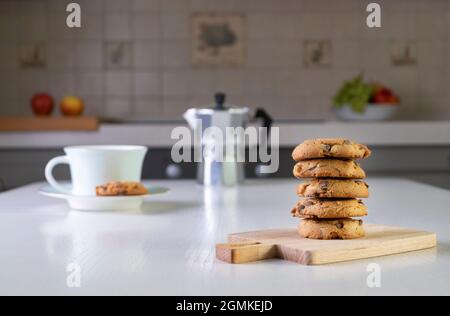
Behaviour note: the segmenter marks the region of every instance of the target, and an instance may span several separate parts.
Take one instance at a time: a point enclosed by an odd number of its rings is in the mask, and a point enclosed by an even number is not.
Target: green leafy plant
[[[337,93],[333,98],[333,102],[335,107],[350,106],[354,112],[361,113],[365,111],[365,108],[370,99],[374,89],[373,85],[364,82],[361,74],[350,80],[345,81]]]

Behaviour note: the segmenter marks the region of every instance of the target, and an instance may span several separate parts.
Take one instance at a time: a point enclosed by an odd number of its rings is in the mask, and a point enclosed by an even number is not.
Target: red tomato
[[[40,116],[47,116],[51,114],[53,110],[54,106],[54,102],[52,97],[49,95],[45,93],[38,93],[33,96],[31,100],[31,106],[33,111],[35,115]]]

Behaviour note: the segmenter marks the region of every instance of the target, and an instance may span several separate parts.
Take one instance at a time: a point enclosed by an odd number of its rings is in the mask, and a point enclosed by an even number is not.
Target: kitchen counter
[[[289,122],[275,123],[280,129],[280,146],[294,146],[304,139],[322,137],[345,137],[357,140],[368,145],[398,146],[421,146],[450,145],[450,121],[402,121],[380,122]],[[178,124],[173,123],[103,124],[97,132],[6,132],[0,133],[0,148],[58,148],[69,145],[90,144],[127,144],[146,145],[152,147],[169,147],[177,141],[170,138],[172,129],[178,126],[188,126],[181,122]]]
[[[225,242],[228,233],[272,228],[295,227],[298,221],[290,216],[289,211],[296,201],[295,187],[298,182],[294,180],[261,180],[249,181],[238,189],[206,190],[190,181],[158,181],[158,185],[170,187],[171,191],[166,194],[150,197],[141,212],[96,213],[71,211],[63,201],[38,195],[37,189],[44,183],[32,184],[0,194],[0,294],[145,294],[198,295],[289,295],[338,294],[342,295],[429,294],[450,294],[450,211],[450,191],[405,180],[390,178],[368,178],[372,196],[367,201],[369,212],[366,222],[407,227],[436,232],[438,237],[438,248],[396,255],[321,266],[305,266],[281,260],[271,260],[239,265],[226,264],[215,259],[214,247],[217,242]],[[66,287],[66,266],[74,262],[81,267],[81,288]],[[369,288],[366,284],[367,274],[366,270],[368,263],[378,263],[381,268],[381,288]]]

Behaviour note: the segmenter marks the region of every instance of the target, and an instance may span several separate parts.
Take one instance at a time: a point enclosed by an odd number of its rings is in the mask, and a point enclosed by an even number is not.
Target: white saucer
[[[78,196],[59,192],[49,185],[40,188],[39,191],[42,195],[66,200],[71,208],[76,210],[93,211],[124,211],[137,210],[142,206],[143,200],[156,194],[161,194],[166,192],[170,189],[163,187],[159,187],[153,186],[147,187],[150,193],[145,195],[133,196]],[[71,188],[68,184],[67,189]]]

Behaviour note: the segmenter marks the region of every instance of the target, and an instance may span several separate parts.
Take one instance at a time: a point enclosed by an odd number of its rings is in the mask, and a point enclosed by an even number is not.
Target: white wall
[[[401,118],[438,117],[449,117],[450,86],[449,57],[450,2],[443,0],[404,0],[378,1],[382,6],[382,29],[370,30],[365,25],[365,5],[370,1],[350,0],[84,0],[78,0],[82,7],[82,29],[78,30],[65,28],[65,0],[1,0],[0,5],[0,114],[16,115],[29,113],[29,99],[33,93],[42,90],[47,91],[59,98],[66,94],[76,94],[85,99],[88,113],[115,116],[133,115],[159,119],[178,119],[186,107],[210,102],[212,91],[223,90],[229,94],[229,101],[239,105],[265,107],[277,118],[331,118],[330,99],[342,81],[363,70],[367,78],[385,83],[400,95],[402,102]],[[241,68],[197,69],[190,65],[190,14],[196,11],[230,11],[243,12],[246,17],[246,58]],[[330,40],[332,44],[330,68],[320,69],[305,68],[303,61],[303,41],[310,39]],[[21,44],[44,42],[48,64],[43,69],[21,69],[18,65],[18,50]],[[393,66],[389,58],[392,41],[412,40],[417,48],[417,64],[410,66]],[[105,64],[105,47],[118,42],[125,43],[129,65],[118,69],[109,69]]]

